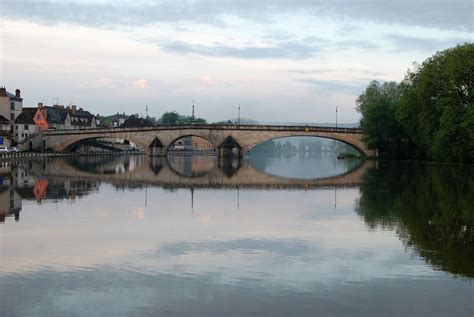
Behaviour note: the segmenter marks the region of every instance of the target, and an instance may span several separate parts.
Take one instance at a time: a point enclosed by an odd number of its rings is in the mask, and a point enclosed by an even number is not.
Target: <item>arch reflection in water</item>
[[[68,158],[63,160],[56,160],[53,165],[48,165],[42,176],[57,178],[65,177],[79,179],[91,179],[110,182],[129,184],[144,184],[160,186],[190,187],[229,188],[245,187],[258,188],[313,188],[337,186],[342,187],[354,187],[361,183],[361,177],[366,169],[372,166],[373,162],[367,162],[346,173],[332,177],[312,179],[288,178],[271,175],[254,168],[249,161],[237,159],[221,159],[214,157],[191,157],[175,156],[166,158],[158,157],[142,159],[139,155],[121,158],[127,162],[120,165],[135,166],[122,173],[103,173],[104,168],[96,166],[92,168],[85,159]],[[111,157],[109,162],[104,158],[101,164],[105,166],[113,166],[115,157]],[[33,168],[30,173],[37,173],[38,169]]]
[[[106,182],[111,183],[118,188],[133,188],[145,186],[157,186],[169,188],[227,188],[232,189],[247,188],[270,189],[305,189],[335,187],[356,187],[362,182],[362,177],[367,169],[371,168],[373,164],[368,162],[349,172],[338,176],[328,178],[311,180],[305,179],[285,178],[267,174],[255,168],[247,161],[236,158],[230,159],[221,159],[214,157],[193,157],[177,156],[165,158],[151,158],[135,156],[77,156],[55,159],[21,161],[11,164],[4,163],[1,171],[0,206],[0,221],[4,221],[6,217],[14,215],[15,219],[19,220],[19,213],[22,207],[22,199],[40,202],[47,201],[76,200],[93,192],[97,192],[101,183]]]
[[[186,177],[199,177],[210,173],[216,164],[216,158],[213,156],[168,156],[166,159],[168,165],[172,171],[179,175]]]
[[[351,146],[339,141],[321,138],[322,137],[301,137],[295,136],[275,139],[259,144],[251,150],[247,160],[256,168],[270,174],[283,177],[312,179],[330,177],[342,174],[351,171],[361,164],[361,160],[338,160],[335,153],[349,153],[354,156],[358,154],[358,150]]]

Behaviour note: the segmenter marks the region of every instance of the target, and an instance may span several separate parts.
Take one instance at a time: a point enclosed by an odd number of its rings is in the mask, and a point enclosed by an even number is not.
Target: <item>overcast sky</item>
[[[238,104],[242,109],[242,117],[263,121],[334,122],[335,106],[339,107],[339,121],[349,123],[358,121],[359,117],[355,110],[355,100],[370,80],[401,80],[413,61],[421,62],[438,51],[466,42],[474,42],[474,1],[470,0],[322,0],[286,0],[276,1],[254,0],[230,1],[223,0],[209,1],[94,1],[0,0],[0,43],[1,47],[0,84],[12,92],[17,88],[21,88],[25,106],[33,106],[42,101],[49,105],[58,98],[60,104],[76,104],[102,115],[124,112],[145,114],[145,106],[149,105],[149,114],[158,117],[165,111],[173,110],[190,115],[192,100],[195,100],[197,115],[214,121],[236,117]]]

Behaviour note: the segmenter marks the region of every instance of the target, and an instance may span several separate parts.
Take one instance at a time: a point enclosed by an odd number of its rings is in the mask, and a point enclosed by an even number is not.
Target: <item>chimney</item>
[[[43,108],[43,103],[41,102],[39,103],[38,104],[38,108],[41,108],[39,109]]]
[[[17,90],[16,88],[15,95],[17,98],[21,98],[21,92],[18,88]]]
[[[79,107],[79,111],[83,111],[83,110],[82,106],[80,109]]]
[[[77,110],[76,105],[72,105],[71,107],[73,112],[75,112]]]
[[[3,85],[3,87],[0,87],[0,96],[4,96],[2,97],[6,96],[6,89]]]
[[[70,105],[66,106],[66,109],[70,110],[70,106],[68,106]]]

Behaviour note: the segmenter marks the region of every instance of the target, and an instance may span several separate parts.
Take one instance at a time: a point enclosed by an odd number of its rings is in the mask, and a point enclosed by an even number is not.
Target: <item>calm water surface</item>
[[[167,159],[149,159],[140,156],[124,157],[76,157],[67,159],[23,161],[1,167],[0,214],[0,316],[369,316],[473,316],[474,238],[474,170],[472,166],[380,163],[336,160],[332,155],[318,157],[264,158],[224,161],[209,157],[171,157]]]

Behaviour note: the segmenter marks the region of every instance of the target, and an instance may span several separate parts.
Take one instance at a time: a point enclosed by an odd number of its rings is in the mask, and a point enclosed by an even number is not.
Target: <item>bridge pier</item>
[[[242,149],[242,148],[235,140],[235,139],[230,136],[228,136],[221,144],[217,149],[217,153],[218,157],[223,158],[239,158],[243,156]]]
[[[149,152],[149,156],[156,157],[161,157],[166,156],[166,151],[163,145],[160,140],[156,137],[152,142],[150,145]]]

